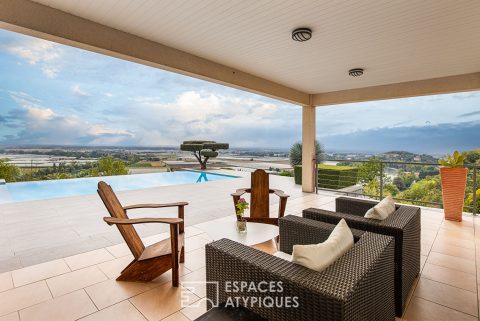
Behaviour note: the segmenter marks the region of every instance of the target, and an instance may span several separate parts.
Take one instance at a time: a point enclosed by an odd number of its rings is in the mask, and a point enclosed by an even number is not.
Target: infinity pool
[[[97,183],[102,180],[111,185],[114,190],[120,191],[140,189],[163,186],[197,183],[235,178],[235,176],[232,176],[194,171],[178,171],[176,172],[140,174],[132,175],[94,177],[73,179],[51,180],[27,182],[9,183],[5,185],[0,185],[0,203],[8,203],[37,200],[84,195],[95,194],[97,189]]]

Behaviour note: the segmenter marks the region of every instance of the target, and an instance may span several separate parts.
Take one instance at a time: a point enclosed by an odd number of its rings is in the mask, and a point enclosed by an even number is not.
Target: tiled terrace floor
[[[205,294],[205,289],[201,286],[187,293],[189,307],[181,307],[181,289],[171,288],[169,272],[148,284],[116,282],[115,277],[132,258],[125,244],[99,246],[95,243],[98,247],[94,250],[85,250],[80,254],[60,258],[0,274],[0,321],[27,320],[147,320],[184,321],[193,320],[206,309],[203,303],[198,307],[194,306]],[[476,233],[480,227],[480,219],[466,216],[462,223],[444,221],[441,211],[423,208],[422,213],[422,273],[410,298],[403,320],[478,320],[478,299],[477,256],[480,260],[480,233]],[[205,279],[205,268],[204,245],[210,240],[203,230],[206,224],[215,224],[215,220],[230,219],[222,217],[231,215],[229,194],[231,190],[249,181],[244,179],[207,183],[203,189],[215,195],[207,197],[202,191],[187,188],[181,193],[169,191],[176,199],[183,197],[192,203],[192,210],[186,219],[193,218],[194,213],[202,218],[202,222],[190,223],[186,230],[186,260],[181,269],[181,281],[200,281]],[[330,194],[303,194],[286,178],[274,177],[271,184],[284,189],[292,195],[287,208],[287,214],[299,214],[302,209],[309,207],[333,208],[334,195]],[[155,195],[157,201],[165,201],[165,194],[156,189],[154,194],[147,197],[139,192],[122,193],[121,200],[142,202]],[[144,238],[146,243],[153,243],[167,235],[158,233]],[[79,208],[77,214],[80,222],[82,216],[89,216],[87,208]],[[52,240],[58,240],[55,227],[50,230]],[[271,244],[263,244],[262,250],[272,250]],[[39,248],[51,245],[47,242],[42,242]],[[220,205],[216,211],[215,201]],[[95,201],[89,198],[93,205]],[[47,212],[42,212],[48,218]],[[61,216],[57,213],[51,216]],[[143,234],[150,232],[146,229]]]

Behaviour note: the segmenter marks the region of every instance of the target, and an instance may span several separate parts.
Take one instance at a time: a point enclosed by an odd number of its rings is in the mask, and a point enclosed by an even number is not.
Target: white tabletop
[[[214,222],[203,230],[214,240],[225,238],[250,246],[262,243],[275,238],[279,235],[279,230],[277,226],[269,224],[255,223],[247,222],[247,231],[244,233],[239,233],[236,228],[236,220],[230,221]]]

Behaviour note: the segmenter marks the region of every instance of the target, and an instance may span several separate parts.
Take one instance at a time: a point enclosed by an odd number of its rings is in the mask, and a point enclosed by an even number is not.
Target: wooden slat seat
[[[141,255],[138,260],[140,261],[164,255],[170,255],[172,252],[171,247],[171,243],[170,239],[165,239],[146,247],[142,254]],[[184,246],[184,233],[180,234],[179,233],[178,243],[178,247],[181,248]]]
[[[184,263],[184,208],[188,203],[182,202],[163,204],[140,204],[123,207],[110,186],[106,182],[99,182],[97,191],[99,195],[111,216],[103,218],[105,222],[110,225],[116,225],[129,248],[134,256],[134,260],[122,271],[116,281],[142,281],[146,282],[151,281],[168,270],[172,269],[172,285],[177,288],[179,284],[179,263]],[[170,238],[161,241],[146,247],[139,236],[134,227],[135,224],[143,224],[146,223],[155,223],[168,224],[170,227]],[[133,210],[143,208],[163,208],[166,207],[178,207],[178,218],[142,218],[130,219],[127,214],[127,210]]]

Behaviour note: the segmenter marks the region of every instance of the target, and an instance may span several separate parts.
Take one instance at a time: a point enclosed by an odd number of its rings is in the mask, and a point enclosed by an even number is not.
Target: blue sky
[[[125,146],[175,146],[187,139],[209,139],[228,142],[235,147],[286,147],[301,139],[301,109],[297,106],[200,80],[10,32],[0,29],[0,144],[110,145]],[[329,150],[380,151],[399,149],[435,153],[448,151],[453,148],[468,149],[480,146],[480,92],[475,92],[322,107],[317,108],[317,137]]]

